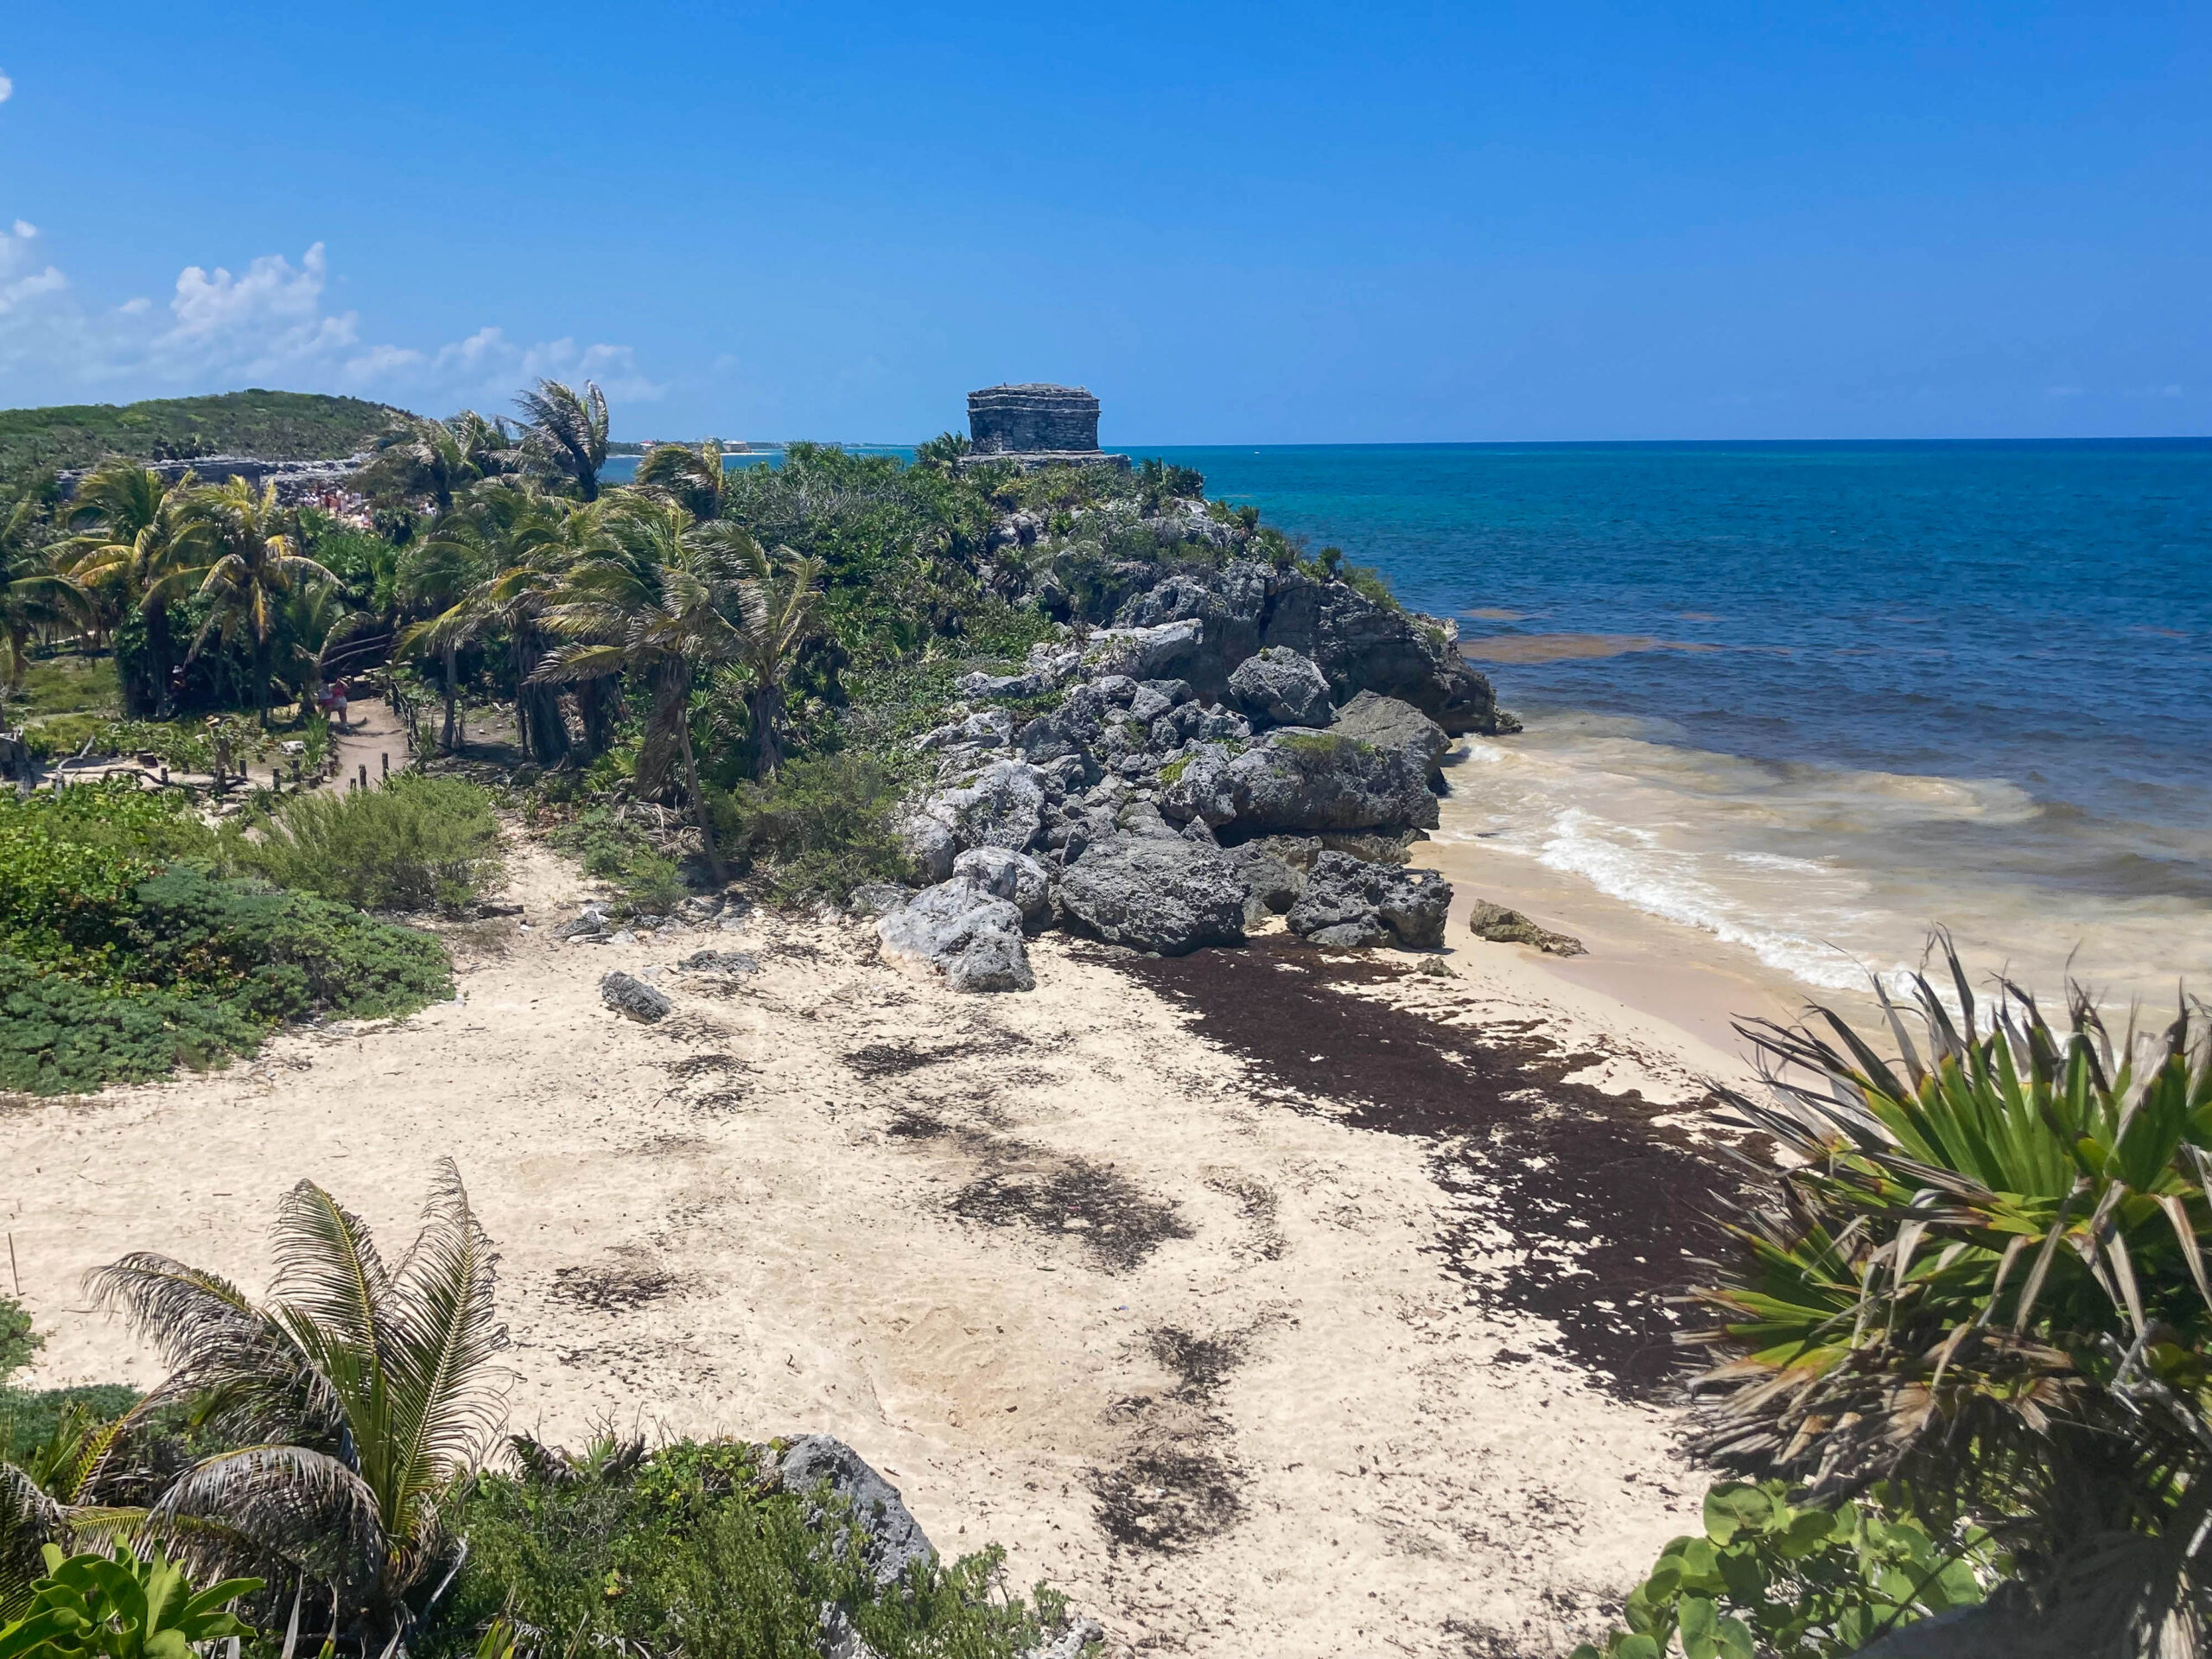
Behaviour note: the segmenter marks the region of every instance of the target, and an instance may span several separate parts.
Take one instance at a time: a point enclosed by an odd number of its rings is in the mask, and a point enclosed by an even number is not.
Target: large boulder
[[[1044,867],[1026,855],[995,847],[981,847],[963,853],[954,861],[954,876],[969,881],[990,896],[1013,903],[1020,914],[1025,927],[1033,931],[1048,922],[1051,912],[1049,880]]]
[[[958,851],[982,845],[1020,850],[1027,849],[1039,836],[1050,782],[1045,772],[1024,761],[999,760],[986,766],[963,784],[932,795],[922,806],[921,816],[944,826]],[[917,838],[908,836],[910,847]]]
[[[938,727],[918,740],[917,747],[924,750],[963,747],[1001,747],[1011,744],[1015,737],[1013,719],[1002,710],[992,709],[972,714],[964,720]]]
[[[1409,769],[1418,770],[1425,781],[1433,782],[1441,759],[1451,749],[1452,741],[1442,728],[1419,709],[1401,700],[1363,690],[1338,711],[1331,730],[1339,735],[1351,736],[1403,756]]]
[[[1163,766],[1157,775],[1162,786],[1159,805],[1165,817],[1180,823],[1198,819],[1212,827],[1225,824],[1235,819],[1237,809],[1229,770],[1234,755],[1221,744],[1198,744]]]
[[[1477,899],[1471,908],[1469,919],[1470,931],[1477,937],[1491,942],[1521,944],[1546,953],[1570,957],[1586,953],[1580,939],[1540,927],[1523,913],[1491,901]]]
[[[925,811],[912,814],[898,821],[894,830],[906,852],[924,882],[931,885],[949,880],[959,846],[950,826]]]
[[[1245,888],[1236,872],[1220,851],[1183,838],[1116,835],[1084,849],[1079,860],[1065,867],[1055,891],[1057,909],[1065,926],[1107,942],[1167,955],[1184,955],[1203,946],[1240,943],[1243,937]]]
[[[1224,849],[1224,855],[1243,885],[1245,895],[1245,917],[1248,928],[1258,925],[1267,916],[1287,913],[1302,894],[1306,885],[1306,868],[1311,865],[1315,850],[1312,842],[1300,843],[1284,837],[1265,837]],[[1296,861],[1303,852],[1303,863]]]
[[[1491,683],[1460,656],[1452,630],[1441,623],[1375,601],[1338,581],[1319,581],[1295,570],[1274,574],[1259,643],[1289,647],[1313,659],[1327,677],[1340,703],[1363,689],[1413,704],[1451,734],[1511,732],[1518,724],[1498,711]]]
[[[789,1492],[816,1505],[807,1515],[808,1525],[819,1528],[830,1515],[830,1500],[848,1511],[861,1534],[863,1556],[879,1590],[896,1585],[910,1564],[929,1561],[936,1554],[933,1545],[903,1503],[902,1496],[849,1446],[827,1434],[813,1433],[790,1440],[776,1468],[783,1487]]]
[[[978,993],[1033,989],[1035,982],[1027,955],[1021,912],[1013,901],[995,896],[962,875],[923,890],[905,906],[881,917],[875,925],[884,959],[911,971],[941,974],[951,989]]]
[[[1268,734],[1229,763],[1228,772],[1238,830],[1243,832],[1355,830],[1406,826],[1434,827],[1439,822],[1437,801],[1428,785],[1429,766],[1418,749],[1401,745],[1379,747],[1350,732],[1284,727]]]
[[[1228,692],[1256,728],[1285,726],[1319,728],[1329,725],[1332,718],[1331,689],[1326,677],[1313,660],[1286,646],[1267,647],[1236,666],[1228,677]]]
[[[1325,850],[1317,855],[1300,897],[1285,918],[1289,930],[1319,944],[1350,946],[1392,944],[1410,950],[1442,948],[1452,888],[1438,873],[1365,862],[1342,853]]]

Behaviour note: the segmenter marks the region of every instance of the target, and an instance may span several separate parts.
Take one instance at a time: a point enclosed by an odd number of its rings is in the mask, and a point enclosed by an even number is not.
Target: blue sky
[[[962,422],[966,389],[1011,378],[1084,383],[1103,397],[1109,442],[2207,434],[2212,421],[2212,7],[2134,0],[2130,4],[1231,6],[472,7],[118,3],[12,7],[0,35],[0,404],[125,398],[257,385],[355,391],[435,412],[499,406],[531,373],[597,377],[614,397],[618,435],[910,440]]]

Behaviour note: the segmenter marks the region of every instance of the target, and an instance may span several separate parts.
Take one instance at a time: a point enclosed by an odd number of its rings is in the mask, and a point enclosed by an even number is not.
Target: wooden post
[[[359,773],[357,787],[362,790],[367,789],[367,773],[365,763],[360,763],[359,769]]]
[[[390,770],[390,759],[388,752],[380,752],[381,779],[388,780]]]

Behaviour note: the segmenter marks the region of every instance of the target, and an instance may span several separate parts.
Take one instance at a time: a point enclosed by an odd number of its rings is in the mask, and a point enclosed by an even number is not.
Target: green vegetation
[[[344,397],[252,390],[213,396],[146,401],[128,405],[76,405],[0,410],[0,475],[33,468],[60,469],[91,466],[111,455],[140,461],[187,460],[210,454],[248,455],[275,460],[341,459],[360,452],[399,427],[404,413],[388,406]]]
[[[470,1540],[470,1557],[452,1592],[448,1653],[474,1647],[474,1633],[504,1614],[527,1627],[601,1647],[699,1656],[810,1655],[819,1652],[825,1606],[885,1659],[1021,1655],[1064,1622],[1065,1602],[1042,1586],[1033,1601],[1005,1595],[998,1551],[986,1551],[950,1566],[917,1562],[899,1584],[879,1589],[862,1554],[860,1529],[838,1500],[784,1490],[774,1471],[778,1447],[728,1441],[678,1441],[654,1449],[604,1436],[575,1456],[517,1440],[518,1471],[481,1478],[461,1519]]]
[[[232,1604],[264,1588],[262,1580],[247,1578],[224,1580],[196,1592],[183,1573],[156,1548],[143,1562],[125,1545],[111,1556],[90,1552],[70,1556],[49,1544],[41,1551],[47,1574],[30,1584],[20,1618],[0,1627],[0,1659],[187,1659],[197,1644],[255,1633],[228,1611]]]
[[[1716,1484],[1704,1499],[1703,1535],[1679,1537],[1668,1543],[1652,1573],[1627,1599],[1628,1630],[1614,1632],[1602,1648],[1584,1643],[1573,1659],[1662,1659],[1678,1641],[1684,1659],[1842,1659],[1897,1625],[1983,1600],[1983,1578],[1997,1566],[1987,1536],[1971,1530],[1957,1548],[1944,1548],[1910,1516],[1885,1516],[1878,1504],[1865,1502],[1829,1508],[1794,1504],[1783,1483]]]
[[[368,1018],[408,1012],[451,991],[445,952],[433,938],[367,918],[353,906],[230,875],[245,843],[208,829],[183,799],[120,783],[19,798],[0,793],[0,1088],[43,1095],[162,1077],[179,1063],[202,1066],[254,1048],[275,1025],[325,1012]]]
[[[29,1637],[10,1626],[10,1659],[99,1654],[110,1659],[186,1659],[183,1643],[251,1631],[215,1615],[239,1598],[256,1623],[335,1650],[512,1658],[524,1639],[539,1653],[607,1650],[702,1659],[817,1655],[831,1631],[849,1631],[885,1659],[1015,1659],[1065,1625],[1065,1601],[1041,1585],[1031,1599],[1007,1594],[995,1548],[950,1563],[916,1560],[893,1582],[880,1584],[865,1555],[868,1521],[828,1488],[787,1490],[777,1470],[781,1447],[730,1441],[620,1442],[605,1435],[573,1457],[524,1437],[494,1440],[505,1408],[493,1363],[506,1338],[493,1306],[493,1252],[450,1162],[435,1180],[420,1236],[390,1265],[358,1217],[313,1182],[302,1181],[281,1203],[274,1245],[282,1272],[270,1299],[257,1303],[223,1279],[162,1255],[129,1254],[93,1275],[94,1301],[124,1316],[168,1357],[173,1372],[143,1400],[123,1391],[118,1412],[67,1411],[39,1443],[14,1440],[0,1475],[0,1618],[68,1607]],[[229,1581],[193,1596],[157,1555],[166,1542],[211,1573],[253,1571],[279,1588]],[[512,1469],[486,1465],[501,1450]]]
[[[503,880],[498,823],[486,791],[458,779],[400,772],[378,789],[295,797],[264,823],[259,842],[239,840],[228,848],[237,862],[278,886],[323,896],[361,909],[457,912],[498,887]]]
[[[1951,1003],[1920,976],[1909,1008],[1884,1001],[1898,1058],[1885,1061],[1837,1014],[1821,1014],[1830,1035],[1760,1025],[1743,1028],[1779,1080],[1776,1104],[1728,1093],[1734,1108],[1793,1155],[1781,1210],[1737,1226],[1744,1253],[1726,1276],[1697,1293],[1715,1322],[1699,1337],[1718,1362],[1700,1381],[1713,1415],[1700,1449],[1726,1468],[1801,1486],[1813,1501],[1880,1486],[1894,1507],[1942,1537],[1970,1522],[2001,1548],[2046,1650],[2145,1652],[2170,1616],[2196,1622],[2212,1610],[2212,1584],[2199,1548],[2212,1506],[2212,1291],[2202,1255],[2212,1210],[2212,1045],[2203,1008],[2185,1003],[2164,1032],[2110,1034],[2078,988],[2055,1026],[2027,992],[2005,983],[1993,1007],[1978,1001],[1948,945]]]

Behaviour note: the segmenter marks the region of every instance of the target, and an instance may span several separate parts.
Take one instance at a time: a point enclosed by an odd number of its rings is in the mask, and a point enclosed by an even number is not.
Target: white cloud
[[[14,82],[3,73],[0,73],[0,103],[4,103],[11,97],[14,90]]]
[[[616,403],[655,399],[664,389],[639,372],[631,347],[602,343],[579,346],[572,337],[522,345],[490,325],[454,343],[427,347],[363,340],[358,311],[330,312],[324,304],[330,273],[327,249],[318,241],[296,264],[280,254],[257,257],[240,271],[190,264],[179,274],[164,315],[143,296],[103,312],[86,308],[56,265],[43,260],[35,228],[18,219],[0,239],[0,364],[21,402],[107,400],[257,385],[357,393],[442,414],[467,403],[498,408],[538,376],[596,379]]]

